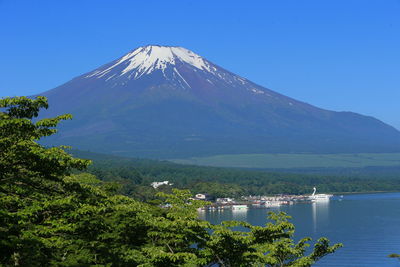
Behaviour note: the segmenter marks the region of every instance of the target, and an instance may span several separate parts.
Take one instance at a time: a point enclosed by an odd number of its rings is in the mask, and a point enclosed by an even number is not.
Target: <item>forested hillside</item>
[[[175,164],[167,161],[160,161],[119,157],[80,151],[70,151],[77,156],[93,160],[93,165],[89,167],[88,171],[104,181],[118,181],[124,185],[122,193],[143,199],[156,192],[149,186],[152,181],[162,181],[167,180],[174,183],[174,187],[190,189],[193,193],[202,193],[206,192],[217,197],[236,197],[244,195],[285,194],[308,194],[312,192],[312,188],[316,186],[319,192],[339,193],[352,192],[400,191],[400,169],[395,167],[342,168],[332,168],[280,170],[251,170],[232,168],[205,167]]]

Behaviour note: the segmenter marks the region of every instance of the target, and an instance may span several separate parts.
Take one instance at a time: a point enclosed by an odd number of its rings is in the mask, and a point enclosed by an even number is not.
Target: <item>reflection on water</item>
[[[232,216],[233,220],[235,220],[246,221],[247,217],[248,209],[241,209],[237,210],[232,210]]]
[[[313,232],[316,233],[317,227],[317,209],[316,205],[317,205],[315,202],[310,205],[312,205],[312,209],[313,223]]]
[[[240,209],[238,210],[226,209],[224,210],[217,210],[207,211],[203,210],[199,211],[199,218],[205,220],[207,220],[213,223],[219,223],[222,221],[232,220],[243,221],[247,221],[247,214],[249,210],[250,209]],[[222,220],[220,219],[223,218]]]
[[[315,202],[311,203],[312,207],[313,228],[313,233],[315,234],[317,233],[317,229],[319,222],[326,221],[330,220],[329,219],[329,205],[330,201],[318,201],[320,202]]]

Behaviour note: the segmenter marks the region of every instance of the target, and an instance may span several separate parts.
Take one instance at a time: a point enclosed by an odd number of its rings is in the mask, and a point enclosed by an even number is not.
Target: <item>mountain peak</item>
[[[128,53],[119,59],[106,69],[99,69],[89,74],[87,77],[91,77],[95,76],[99,78],[111,73],[115,76],[114,70],[118,68],[119,76],[129,73],[134,73],[134,79],[138,79],[145,74],[149,74],[156,70],[164,71],[168,66],[175,65],[179,63],[188,64],[195,68],[205,71],[210,71],[211,69],[210,63],[197,54],[183,47],[171,46],[149,45],[145,46],[139,47]]]
[[[72,145],[80,149],[102,152],[110,152],[122,155],[167,158],[189,157],[218,154],[281,153],[350,153],[373,152],[400,152],[400,132],[376,119],[349,112],[335,112],[321,109],[283,95],[258,85],[223,68],[182,47],[147,45],[136,49],[113,61],[43,94],[49,98],[51,109],[47,111],[48,117],[71,112],[75,116],[74,120],[66,125],[51,145],[62,144]]]

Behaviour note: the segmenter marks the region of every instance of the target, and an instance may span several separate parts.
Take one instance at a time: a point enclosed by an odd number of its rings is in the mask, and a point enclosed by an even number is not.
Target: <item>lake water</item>
[[[298,204],[267,209],[256,209],[251,208],[246,211],[234,211],[230,210],[218,211],[205,211],[200,213],[200,217],[215,224],[225,220],[239,220],[246,221],[254,225],[263,225],[267,222],[266,215],[268,211],[278,210],[286,212],[293,217],[291,221],[296,227],[295,240],[307,236],[312,237],[314,241],[320,237],[327,237],[333,243],[341,242],[345,245],[336,252],[321,259],[315,266],[335,266],[339,267],[354,266],[400,266],[400,260],[386,257],[392,253],[400,253],[400,193],[384,193],[380,194],[368,194],[346,195],[342,198],[334,196],[331,201],[324,203],[316,203]]]

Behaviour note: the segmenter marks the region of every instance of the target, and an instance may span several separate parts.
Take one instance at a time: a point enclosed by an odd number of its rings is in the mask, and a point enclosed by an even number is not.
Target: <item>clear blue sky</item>
[[[152,44],[183,46],[231,71],[278,92],[323,108],[339,111],[352,111],[376,117],[400,129],[400,0],[261,0],[257,1],[213,0],[192,1],[188,0],[130,1],[108,0],[61,0],[41,1],[0,0],[0,96],[28,95],[46,91],[112,60],[141,45]]]

